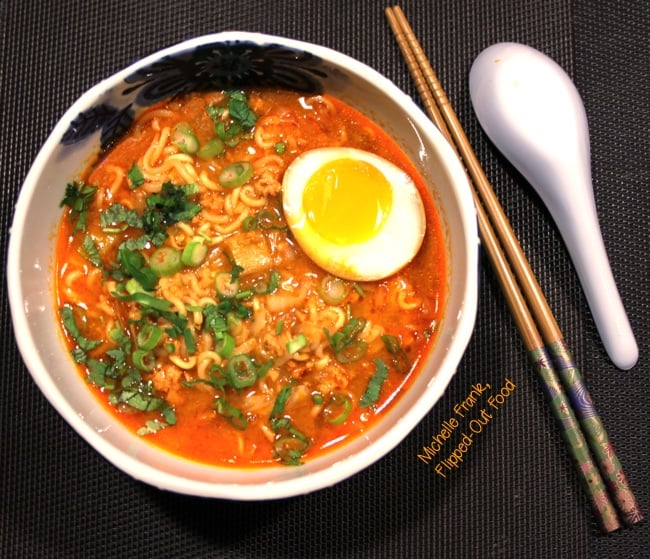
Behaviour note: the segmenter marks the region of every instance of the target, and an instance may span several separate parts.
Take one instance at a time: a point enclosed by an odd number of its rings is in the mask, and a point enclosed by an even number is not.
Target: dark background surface
[[[279,501],[252,503],[206,500],[163,492],[133,480],[110,465],[73,432],[36,389],[16,349],[4,283],[0,307],[0,556],[9,558],[412,557],[471,558],[650,558],[649,522],[607,536],[600,534],[490,269],[483,262],[476,331],[453,382],[439,404],[395,450],[367,470],[331,488],[310,495]],[[648,222],[650,215],[649,167],[649,7],[647,1],[412,0],[401,3],[434,66],[514,226],[589,387],[643,511],[650,515],[649,479],[647,462],[649,357]],[[258,31],[329,46],[371,65],[415,98],[415,91],[383,13],[386,2],[337,0],[277,1],[160,1],[117,2],[89,0],[62,2],[4,0],[0,4],[2,136],[0,147],[2,252],[4,265],[13,206],[27,171],[54,124],[82,92],[131,61],[183,39],[224,30]],[[562,240],[540,200],[486,139],[471,110],[467,81],[470,64],[484,47],[505,40],[526,43],[548,53],[570,73],[583,97],[590,125],[595,197],[611,264],[640,347],[640,362],[629,372],[618,371],[607,359]],[[416,457],[477,381],[499,386],[507,376],[517,389],[474,442],[459,469],[443,479]]]

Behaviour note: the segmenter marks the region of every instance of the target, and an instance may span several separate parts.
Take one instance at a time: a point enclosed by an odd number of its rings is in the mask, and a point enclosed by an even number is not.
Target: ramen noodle
[[[195,93],[152,106],[138,117],[128,132],[78,179],[68,185],[62,203],[66,208],[58,233],[56,256],[56,294],[62,330],[75,362],[102,404],[130,429],[161,448],[193,460],[216,465],[257,466],[302,463],[368,429],[417,374],[419,361],[433,339],[444,308],[446,273],[445,248],[439,218],[429,193],[411,162],[383,130],[349,106],[327,95],[308,97],[290,91],[257,89],[244,92]],[[386,279],[369,282],[343,280],[317,267],[296,244],[282,213],[281,195],[284,170],[298,155],[314,148],[348,146],[376,153],[406,171],[414,180],[425,205],[426,231],[422,247],[411,263]]]

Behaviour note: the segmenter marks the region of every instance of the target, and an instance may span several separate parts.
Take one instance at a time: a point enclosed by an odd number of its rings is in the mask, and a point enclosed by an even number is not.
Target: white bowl
[[[33,379],[56,410],[91,445],[109,461],[133,477],[160,488],[186,494],[242,500],[258,500],[294,496],[330,486],[364,469],[388,453],[419,423],[441,397],[452,378],[470,338],[476,314],[478,243],[474,207],[466,176],[454,152],[436,128],[411,99],[373,69],[334,50],[283,38],[240,32],[224,32],[183,42],[142,59],[91,88],[64,114],[41,149],[25,181],[16,206],[9,245],[7,275],[9,298],[17,344]],[[67,183],[79,175],[100,148],[100,142],[109,140],[147,103],[197,84],[203,70],[203,77],[224,77],[223,69],[235,69],[244,79],[261,70],[256,79],[306,89],[321,89],[345,101],[383,126],[409,155],[429,184],[440,211],[447,240],[449,277],[447,307],[435,344],[424,360],[423,368],[407,392],[398,399],[375,427],[337,449],[297,467],[280,466],[255,470],[208,466],[188,461],[157,449],[123,427],[97,401],[78,372],[59,333],[53,288],[54,235],[61,216],[60,201]]]

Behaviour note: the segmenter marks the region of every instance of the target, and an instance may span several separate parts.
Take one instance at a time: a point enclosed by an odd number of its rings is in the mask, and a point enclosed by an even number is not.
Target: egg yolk
[[[351,159],[337,159],[325,164],[312,174],[306,184],[303,194],[303,206],[308,220],[315,231],[323,238],[335,244],[342,245],[362,243],[374,237],[381,228],[391,210],[392,202],[392,187],[382,172],[368,162]]]

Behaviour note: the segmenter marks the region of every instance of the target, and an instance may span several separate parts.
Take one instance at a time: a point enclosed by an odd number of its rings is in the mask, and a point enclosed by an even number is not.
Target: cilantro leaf
[[[255,124],[257,119],[255,114],[249,106],[245,95],[243,92],[235,91],[230,94],[230,98],[228,102],[228,108],[230,117],[237,122],[246,130],[252,128]]]
[[[98,249],[93,239],[90,235],[86,234],[83,241],[81,246],[80,253],[87,258],[88,261],[94,266],[98,268],[103,268],[103,263]]]
[[[370,379],[366,389],[359,402],[359,406],[363,408],[368,407],[374,404],[378,401],[381,388],[388,375],[388,366],[380,359],[375,359],[374,361],[376,368],[375,372]]]
[[[66,189],[64,197],[60,203],[60,207],[66,206],[70,208],[70,216],[71,220],[76,221],[73,231],[75,233],[78,231],[85,231],[87,227],[87,214],[88,210],[97,190],[96,186],[87,185],[83,182],[72,181],[66,185]]]
[[[127,176],[131,184],[131,189],[133,190],[140,186],[144,183],[144,176],[141,169],[134,161],[131,167],[127,172]]]

